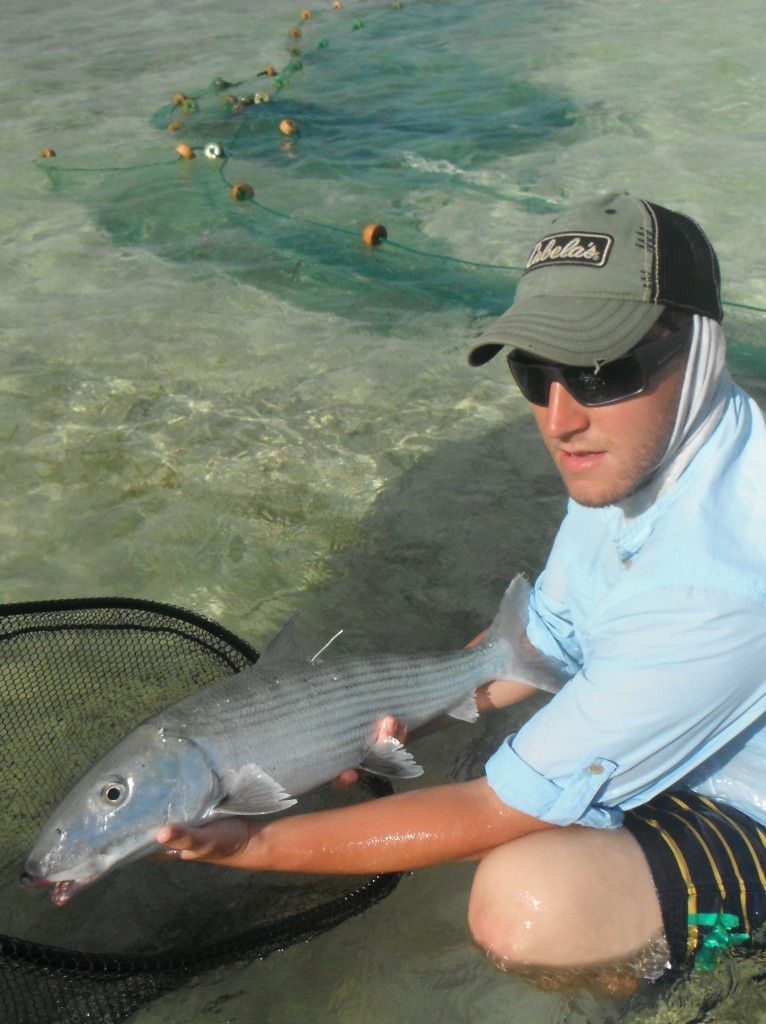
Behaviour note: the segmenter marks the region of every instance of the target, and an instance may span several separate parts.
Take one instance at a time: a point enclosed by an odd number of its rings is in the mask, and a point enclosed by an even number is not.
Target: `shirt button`
[[[599,775],[604,773],[604,767],[600,764],[596,763],[592,763],[589,767],[589,772],[594,775]]]

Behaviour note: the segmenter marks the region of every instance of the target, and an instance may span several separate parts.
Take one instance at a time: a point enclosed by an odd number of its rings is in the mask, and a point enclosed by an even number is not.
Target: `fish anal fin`
[[[475,692],[473,691],[452,708],[448,710],[447,714],[451,717],[460,720],[472,723],[476,721],[478,717],[478,710],[476,700]]]
[[[423,774],[423,769],[414,759],[408,750],[397,740],[393,737],[388,737],[382,741],[375,743],[367,752],[360,767],[374,774],[390,777],[405,778],[413,778]]]
[[[237,769],[228,769],[221,778],[222,789],[225,795],[215,808],[215,815],[254,815],[270,813],[283,810],[295,804],[296,800],[275,780],[255,763],[249,763]]]

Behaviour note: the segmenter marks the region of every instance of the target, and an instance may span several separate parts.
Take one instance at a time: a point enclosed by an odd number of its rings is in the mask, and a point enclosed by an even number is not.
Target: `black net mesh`
[[[211,621],[168,605],[121,599],[22,604],[0,607],[0,758],[3,804],[0,826],[0,1020],[5,1024],[110,1024],[121,1021],[157,995],[220,963],[261,957],[333,927],[393,891],[399,876],[343,877],[258,876],[199,864],[162,864],[147,860],[127,865],[84,892],[64,908],[55,907],[46,894],[25,892],[17,881],[24,858],[53,805],[96,758],[143,718],[192,690],[247,666],[259,656],[249,645]],[[300,799],[300,811],[387,794],[389,783],[371,778],[358,793],[341,795],[328,787]]]

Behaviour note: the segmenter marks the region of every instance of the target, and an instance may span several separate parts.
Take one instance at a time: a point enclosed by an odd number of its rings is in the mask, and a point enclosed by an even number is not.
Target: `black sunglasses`
[[[534,405],[547,407],[551,384],[558,381],[580,405],[592,407],[616,403],[642,394],[662,367],[679,354],[692,336],[692,325],[651,342],[640,344],[622,357],[588,367],[539,361],[517,349],[512,350],[507,357],[508,366],[524,398]]]

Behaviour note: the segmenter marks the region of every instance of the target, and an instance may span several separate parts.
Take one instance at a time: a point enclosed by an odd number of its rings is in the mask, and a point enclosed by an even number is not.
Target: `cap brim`
[[[556,296],[531,298],[515,304],[487,328],[470,350],[468,360],[472,366],[479,366],[489,361],[505,346],[522,349],[549,360],[574,365],[586,366],[598,361],[615,359],[636,345],[663,312],[664,306],[646,301]]]

